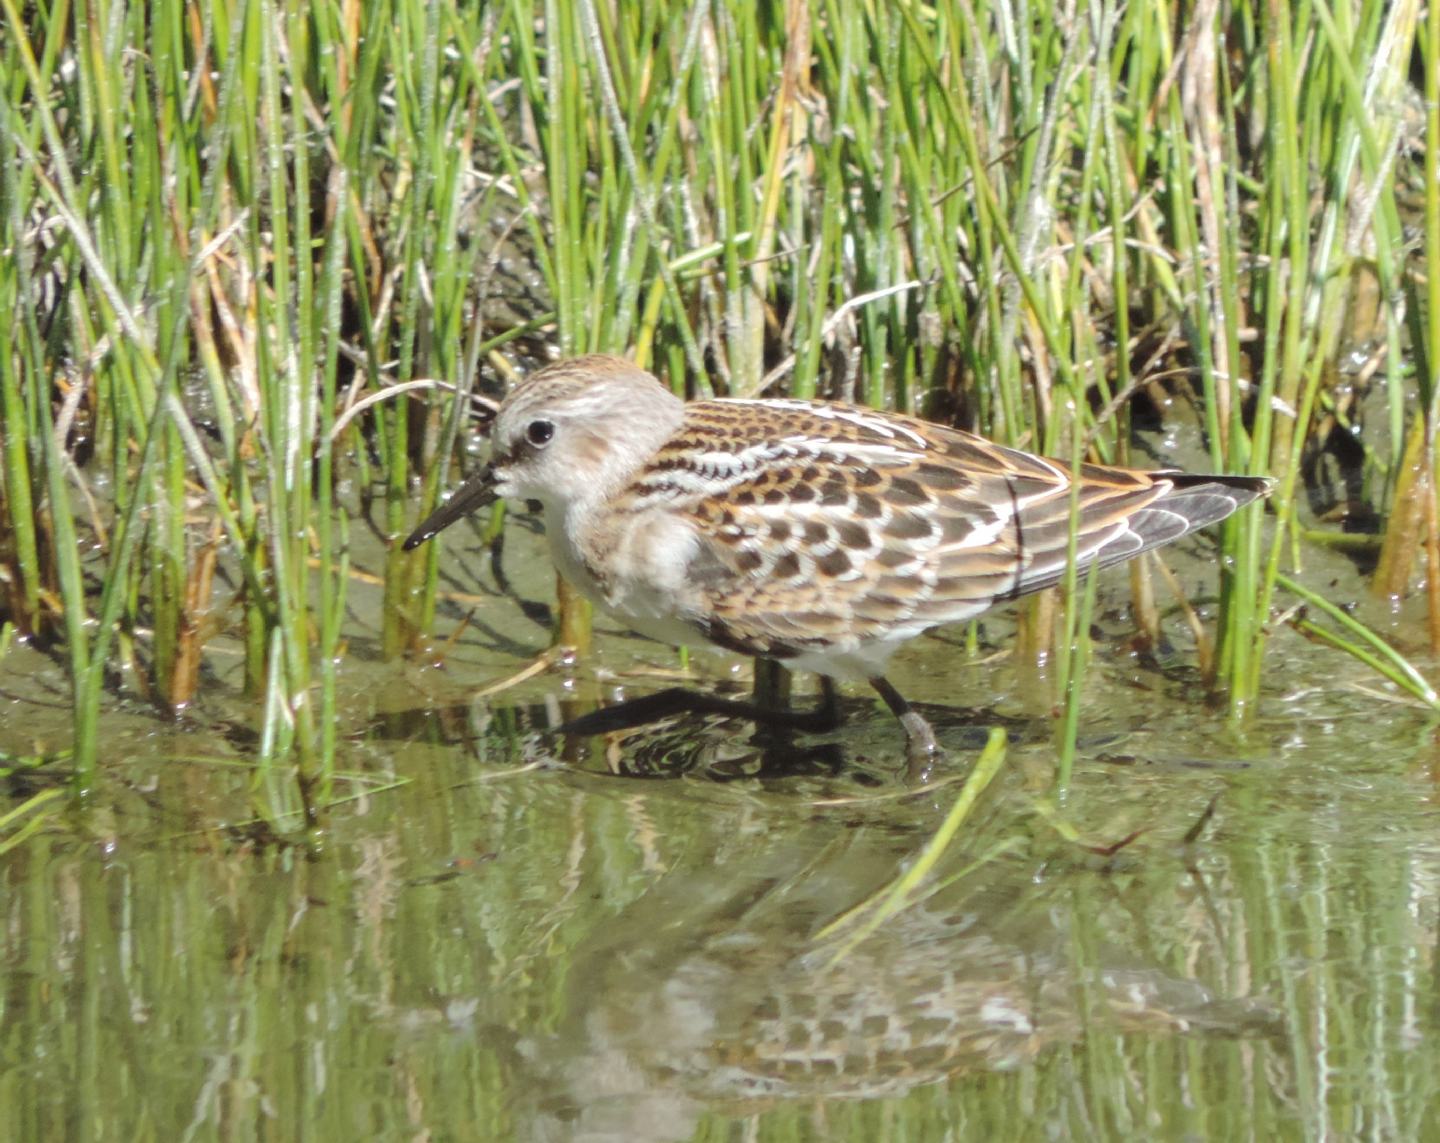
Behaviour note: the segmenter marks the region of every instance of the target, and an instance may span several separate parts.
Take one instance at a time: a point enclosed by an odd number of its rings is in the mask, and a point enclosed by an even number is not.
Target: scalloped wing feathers
[[[639,473],[614,508],[624,514],[641,514],[655,508],[685,513],[699,538],[690,563],[692,623],[712,642],[746,653],[782,658],[906,639],[930,627],[974,617],[996,602],[1057,584],[1068,558],[1072,503],[1069,467],[920,420],[845,406],[795,401],[706,401],[689,404],[681,428]],[[1085,465],[1075,499],[1077,563],[1107,567],[1223,518],[1264,491],[1264,482],[1253,478],[1199,477]]]

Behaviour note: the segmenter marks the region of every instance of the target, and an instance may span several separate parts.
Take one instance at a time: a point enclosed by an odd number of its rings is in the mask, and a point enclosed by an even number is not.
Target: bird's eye
[[[530,422],[526,429],[526,437],[530,444],[537,447],[543,446],[551,440],[554,434],[555,426],[553,422],[541,419]]]

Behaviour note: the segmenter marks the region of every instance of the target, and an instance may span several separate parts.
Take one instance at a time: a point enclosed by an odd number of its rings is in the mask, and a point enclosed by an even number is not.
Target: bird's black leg
[[[875,676],[868,681],[900,722],[907,736],[907,756],[911,766],[911,776],[924,781],[928,767],[942,752],[931,726],[883,676]]]
[[[821,700],[816,708],[806,711],[759,711],[748,714],[759,723],[809,733],[824,733],[838,728],[842,721],[838,689],[833,679],[826,676],[819,676],[821,685]]]

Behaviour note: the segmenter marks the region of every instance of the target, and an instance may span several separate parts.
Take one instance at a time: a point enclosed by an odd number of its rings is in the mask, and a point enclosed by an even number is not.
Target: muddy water
[[[1142,662],[1121,639],[1124,576],[1108,575],[1076,784],[1062,805],[1049,800],[1051,681],[1008,657],[1009,618],[988,619],[973,652],[951,631],[904,652],[894,678],[933,719],[951,754],[928,790],[905,785],[896,725],[869,697],[852,692],[843,731],[795,740],[757,739],[748,726],[683,715],[609,740],[567,741],[549,728],[596,701],[671,685],[680,664],[669,650],[610,632],[588,662],[539,673],[484,698],[475,689],[514,674],[544,645],[548,575],[523,524],[512,532],[509,596],[461,539],[450,546],[447,587],[481,597],[446,605],[446,624],[470,618],[441,670],[378,661],[377,601],[356,584],[344,689],[342,772],[321,833],[287,844],[256,823],[253,711],[234,695],[238,667],[217,645],[209,696],[182,727],[161,725],[136,703],[110,711],[103,786],[82,814],[48,802],[40,828],[0,857],[0,1134],[14,1139],[693,1139],[1422,1138],[1440,1111],[1440,1024],[1435,961],[1440,865],[1433,725],[1344,659],[1278,631],[1266,699],[1250,726],[1234,730],[1199,698],[1184,643]],[[989,727],[1011,736],[1007,762],[943,861],[931,895],[852,948],[815,934],[895,876],[935,831]],[[21,647],[0,660],[0,749],[15,756],[63,744],[65,695],[50,661]],[[11,773],[4,810],[57,780],[55,766]],[[708,686],[734,676],[730,659],[695,659]],[[1179,568],[1188,583],[1204,583],[1204,553]]]

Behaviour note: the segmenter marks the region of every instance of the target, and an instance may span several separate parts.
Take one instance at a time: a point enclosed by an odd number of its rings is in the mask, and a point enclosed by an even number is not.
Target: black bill
[[[429,516],[407,537],[402,546],[403,550],[408,551],[427,541],[462,517],[489,505],[495,501],[493,465],[487,464],[460,485],[446,502],[439,507]]]

